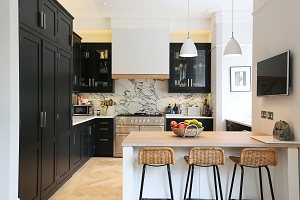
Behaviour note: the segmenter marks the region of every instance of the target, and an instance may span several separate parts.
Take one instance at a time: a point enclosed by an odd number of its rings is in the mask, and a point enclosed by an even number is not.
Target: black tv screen
[[[290,93],[288,92],[289,86],[289,51],[283,53],[267,59],[261,61],[257,63],[257,96],[272,95],[287,95]]]

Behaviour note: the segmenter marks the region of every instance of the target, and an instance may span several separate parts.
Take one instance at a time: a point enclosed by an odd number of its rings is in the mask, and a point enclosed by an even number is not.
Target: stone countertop
[[[116,116],[104,115],[96,116],[98,115],[93,115],[91,116],[73,116],[73,126],[75,125],[89,121],[93,119],[102,118],[113,118]]]
[[[193,119],[193,118],[200,119],[198,118],[207,119],[213,119],[213,117],[202,116],[198,115],[200,116],[192,116],[180,114],[167,114],[165,115],[166,119],[169,118],[180,118]]]
[[[239,124],[250,127],[252,127],[252,120],[250,119],[235,119],[227,118],[226,120]]]
[[[269,136],[265,133],[251,132],[239,132],[235,131],[231,132],[227,131],[203,131],[199,136],[195,137],[187,137],[183,138],[176,135],[171,131],[156,131],[158,132],[144,131],[138,132],[134,131],[129,134],[123,142],[122,145],[124,147],[133,147],[156,146],[183,147],[193,147],[197,146],[208,147],[239,147],[243,148],[248,147],[300,147],[300,144],[280,143],[266,144],[251,138],[252,135],[261,136]]]

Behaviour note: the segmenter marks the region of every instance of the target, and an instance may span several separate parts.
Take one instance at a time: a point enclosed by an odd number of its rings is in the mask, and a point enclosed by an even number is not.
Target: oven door
[[[114,157],[122,157],[122,143],[132,130],[133,131],[139,131],[139,126],[131,126],[117,125],[116,128],[115,133],[116,133],[115,137],[114,148]]]
[[[140,131],[164,131],[164,126],[140,126]]]

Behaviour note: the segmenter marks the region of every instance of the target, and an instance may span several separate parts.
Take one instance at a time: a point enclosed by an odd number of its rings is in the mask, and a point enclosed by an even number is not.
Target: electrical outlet
[[[267,118],[270,120],[273,120],[273,112],[268,111],[267,114],[268,114]]]
[[[261,118],[267,118],[267,111],[261,111]]]

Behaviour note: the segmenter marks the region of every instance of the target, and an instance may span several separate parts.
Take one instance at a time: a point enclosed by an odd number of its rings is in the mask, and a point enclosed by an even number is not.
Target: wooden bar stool
[[[260,189],[261,196],[261,200],[263,200],[263,189],[262,185],[261,168],[264,167],[266,168],[268,174],[269,184],[271,192],[272,198],[274,200],[274,195],[271,178],[270,173],[268,166],[276,166],[278,161],[278,155],[276,151],[272,149],[266,148],[246,148],[241,151],[240,156],[241,157],[237,157],[231,156],[229,158],[235,163],[233,173],[230,189],[229,196],[229,198],[227,199],[231,200],[232,191],[233,187],[234,179],[236,170],[236,166],[239,165],[241,168],[241,179],[240,186],[239,199],[241,200],[242,198],[243,177],[244,175],[244,167],[258,168],[259,169]]]
[[[169,183],[170,190],[171,200],[174,200],[173,193],[172,185],[170,168],[169,164],[175,164],[175,157],[173,149],[169,147],[147,147],[140,149],[138,156],[138,162],[139,164],[143,164],[143,168],[141,182],[140,193],[139,200],[142,200],[143,187],[145,175],[146,167],[147,166],[157,167],[166,166],[167,168]]]
[[[222,188],[221,186],[220,175],[218,165],[224,165],[225,161],[224,150],[220,148],[210,148],[194,147],[189,151],[189,155],[188,156],[184,156],[185,162],[189,165],[186,183],[184,195],[184,200],[186,200],[186,196],[188,187],[189,184],[189,195],[188,199],[191,200],[192,185],[193,181],[194,170],[194,166],[205,167],[213,167],[214,178],[214,182],[216,199],[218,200],[218,193],[217,188],[216,173],[217,171],[219,189],[220,197],[223,200]],[[189,177],[191,177],[190,184],[189,183]]]

